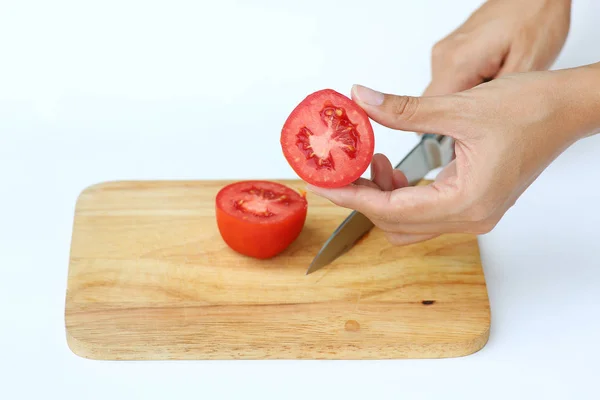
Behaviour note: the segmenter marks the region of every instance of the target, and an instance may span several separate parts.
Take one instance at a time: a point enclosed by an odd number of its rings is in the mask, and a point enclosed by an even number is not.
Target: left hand
[[[474,233],[479,234],[489,232],[526,189],[557,156],[574,142],[600,129],[600,94],[597,89],[600,85],[600,64],[552,72],[532,72],[505,76],[463,92],[441,96],[412,97],[383,94],[360,86],[353,88],[352,97],[373,120],[389,128],[414,132],[427,132],[449,136],[455,139],[455,159],[441,172],[432,184],[408,188],[406,177],[399,171],[393,170],[389,161],[384,155],[375,155],[372,165],[373,181],[360,179],[352,185],[335,189],[326,189],[309,186],[308,189],[340,206],[359,211],[385,232],[391,243],[402,245],[423,241],[448,232]]]

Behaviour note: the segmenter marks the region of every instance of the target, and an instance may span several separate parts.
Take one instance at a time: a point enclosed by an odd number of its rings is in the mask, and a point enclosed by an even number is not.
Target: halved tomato
[[[310,184],[321,187],[339,187],[347,185],[359,178],[369,166],[374,152],[374,133],[369,119],[365,111],[349,98],[331,89],[324,89],[309,95],[293,110],[283,126],[280,141],[285,158],[301,179]]]
[[[286,186],[274,182],[264,181],[242,181],[227,185],[220,190],[216,197],[216,216],[218,228],[222,237],[229,247],[242,254],[261,259],[271,258],[285,250],[299,235],[303,228],[307,213],[307,202],[306,197]]]

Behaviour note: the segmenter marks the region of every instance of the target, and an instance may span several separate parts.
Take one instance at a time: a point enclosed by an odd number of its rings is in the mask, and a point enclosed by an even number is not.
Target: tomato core
[[[259,188],[253,186],[251,188],[242,190],[239,195],[239,200],[234,202],[234,207],[237,209],[247,213],[250,213],[258,217],[262,217],[267,218],[275,215],[274,210],[281,206],[285,206],[289,205],[289,199],[285,194]]]
[[[322,122],[326,128],[322,133],[314,133],[306,126],[302,127],[298,133],[296,143],[298,147],[304,155],[309,166],[318,169],[335,169],[335,160],[333,154],[337,157],[347,157],[351,159],[356,158],[356,151],[360,139],[355,125],[350,121],[344,108],[335,106],[328,101],[319,114]]]

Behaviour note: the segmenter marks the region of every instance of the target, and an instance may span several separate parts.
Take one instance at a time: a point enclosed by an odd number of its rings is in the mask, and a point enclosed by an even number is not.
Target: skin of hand
[[[489,0],[473,13],[461,26],[433,46],[432,55],[432,80],[423,95],[427,96],[454,93],[472,88],[483,82],[512,73],[521,72],[539,71],[548,69],[555,60],[564,45],[570,28],[571,8],[571,0]]]
[[[383,94],[356,84],[352,90],[352,99],[365,110],[371,119],[389,128],[412,132],[428,132],[450,136],[455,139],[455,159],[442,170],[434,182],[425,186],[409,187],[405,176],[399,171],[393,170],[387,157],[377,154],[372,165],[372,180],[361,179],[346,187],[334,189],[324,189],[308,185],[308,190],[328,199],[335,204],[363,213],[385,232],[389,241],[399,246],[430,239],[444,233],[456,232],[482,234],[491,231],[506,212],[529,186],[557,156],[575,142],[596,132],[600,127],[600,63],[566,70],[521,73],[505,76],[462,92],[437,96],[412,97]]]

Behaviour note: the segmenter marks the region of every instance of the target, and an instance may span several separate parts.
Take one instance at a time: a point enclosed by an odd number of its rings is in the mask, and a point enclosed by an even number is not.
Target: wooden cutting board
[[[163,181],[159,182],[116,182],[99,184],[86,189],[78,200],[75,213],[65,310],[66,330],[69,347],[77,354],[86,358],[112,360],[202,359],[353,359],[438,358],[468,355],[482,348],[488,339],[490,324],[490,310],[476,236],[456,234],[405,247],[394,247],[387,243],[381,231],[375,229],[347,253],[325,268],[306,276],[307,266],[336,226],[348,215],[348,211],[316,196],[308,195],[309,210],[305,227],[299,238],[281,255],[266,262],[241,256],[229,249],[220,238],[215,221],[214,197],[225,181]],[[279,181],[297,189],[304,188],[300,181]]]

